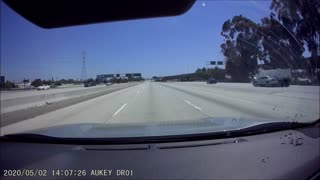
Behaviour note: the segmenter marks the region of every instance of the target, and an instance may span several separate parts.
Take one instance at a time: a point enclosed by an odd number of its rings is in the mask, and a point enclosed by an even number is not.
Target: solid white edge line
[[[128,103],[124,104],[111,116],[113,117],[117,115],[127,104]]]
[[[193,107],[198,110],[200,111],[203,110],[199,107],[186,100],[184,100],[185,102]]]

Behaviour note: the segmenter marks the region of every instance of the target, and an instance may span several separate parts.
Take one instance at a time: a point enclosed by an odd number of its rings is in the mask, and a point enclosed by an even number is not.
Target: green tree
[[[74,83],[76,81],[73,79],[69,79],[68,78],[67,83]]]
[[[7,80],[4,84],[4,88],[9,89],[18,87],[14,84],[14,83]]]
[[[57,86],[61,86],[62,84],[62,82],[61,81],[58,81],[54,82],[54,85]]]
[[[202,71],[203,70],[199,68],[194,72],[197,73],[201,73]]]
[[[92,78],[90,78],[86,81],[89,82],[94,82],[96,81]]]
[[[227,72],[231,75],[234,80],[239,81],[249,81],[249,76],[253,76],[257,71],[257,60],[261,54],[261,45],[259,42],[261,39],[261,35],[257,32],[260,25],[255,23],[249,19],[241,15],[239,16],[235,16],[230,20],[225,21],[222,26],[222,30],[221,35],[225,38],[225,42],[220,46],[222,52],[226,58],[226,68]]]
[[[35,87],[37,87],[43,84],[43,81],[40,79],[35,79],[35,80],[31,82],[31,85]]]
[[[308,62],[308,66],[309,72],[313,75],[319,73],[320,49],[320,2],[319,0],[273,0],[271,4],[270,9],[273,11],[270,16],[271,18],[278,19],[281,23],[286,29],[294,40],[300,44],[300,48],[303,49],[302,45],[305,44],[307,45],[308,49],[311,53],[311,57]]]
[[[305,68],[305,64],[303,64],[303,58],[302,54],[304,50],[300,47],[302,47],[302,42],[297,40],[289,33],[287,28],[282,25],[279,21],[273,18],[266,17],[261,20],[262,26],[259,27],[258,32],[262,38],[261,42],[263,47],[263,50],[260,56],[260,60],[264,60],[265,67],[274,68],[289,68],[293,70],[298,69]]]
[[[213,68],[208,69],[208,72],[207,70],[209,77],[212,77],[218,80],[224,80],[225,78],[225,76],[226,74],[224,69],[221,69],[217,67]]]
[[[51,85],[53,84],[53,81],[51,80],[44,80],[43,79],[42,84]]]

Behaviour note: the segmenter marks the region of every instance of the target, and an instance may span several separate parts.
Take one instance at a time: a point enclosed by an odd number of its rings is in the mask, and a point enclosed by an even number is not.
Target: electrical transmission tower
[[[85,81],[86,79],[86,75],[87,77],[86,72],[86,68],[85,55],[86,55],[84,50],[82,53],[83,58],[82,65],[81,77],[81,81]]]

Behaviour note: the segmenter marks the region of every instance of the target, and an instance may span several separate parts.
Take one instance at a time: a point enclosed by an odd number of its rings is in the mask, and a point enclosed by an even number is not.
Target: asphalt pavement
[[[111,86],[106,87],[106,85],[102,84],[95,86],[89,87],[85,87],[82,85],[69,86],[62,88],[55,88],[47,90],[32,90],[10,91],[0,92],[1,100],[1,109],[0,114],[12,112],[19,110],[41,106],[64,100],[86,95],[91,94],[102,92],[107,89],[111,89],[125,87],[129,86],[136,83],[126,83],[122,84],[115,84]]]
[[[1,127],[1,135],[63,124],[84,123],[133,123],[156,122],[168,122],[194,120],[206,118],[211,118],[214,120],[219,117],[242,118],[254,118],[263,121],[301,121],[305,122],[313,120],[319,119],[319,86],[292,86],[283,88],[281,87],[254,87],[248,83],[219,83],[215,85],[209,85],[204,82],[152,82],[148,81],[138,85],[120,90],[50,112],[9,125]]]

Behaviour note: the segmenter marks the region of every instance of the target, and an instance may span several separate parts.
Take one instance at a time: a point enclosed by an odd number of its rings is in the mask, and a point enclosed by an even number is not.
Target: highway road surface
[[[36,89],[25,90],[15,91],[1,91],[1,100],[5,100],[14,98],[18,98],[32,96],[46,94],[50,94],[57,93],[74,91],[86,89],[82,83],[81,85],[67,86],[59,86],[56,88],[52,88],[48,90],[39,90],[39,91]],[[105,85],[98,85],[96,86],[90,87],[92,90],[92,88],[96,88],[105,87]]]
[[[1,127],[1,135],[63,124],[84,123],[128,123],[159,122],[167,122],[202,119],[207,118],[228,117],[233,118],[252,118],[271,121],[307,121],[319,119],[319,86],[291,86],[286,88],[278,87],[254,87],[248,83],[219,83],[215,85],[209,85],[204,82],[152,82],[148,81],[143,83],[123,89],[62,108],[40,115]]]
[[[55,88],[47,90],[34,90],[36,89],[31,90],[11,91],[7,91],[1,92],[1,114],[16,111],[22,109],[38,106],[41,106],[46,104],[55,102],[72,98],[86,95],[101,92],[111,88],[111,89],[125,87],[126,87],[131,85],[135,83],[130,83],[126,84],[114,84],[113,86],[107,87],[103,84],[95,86],[89,87],[84,87],[84,85],[80,85],[72,86],[61,88]]]

